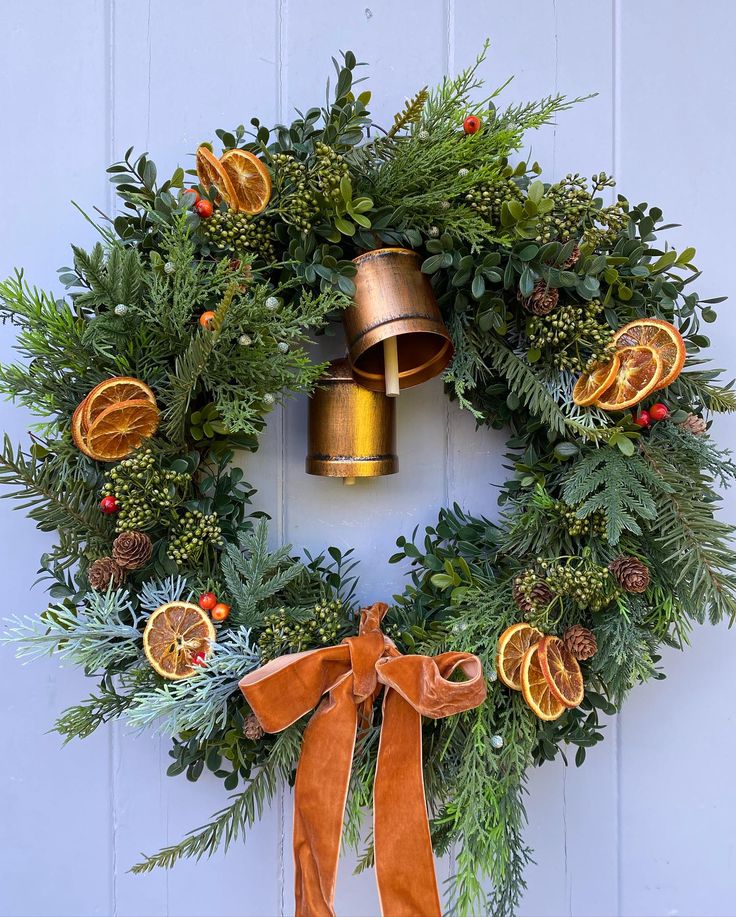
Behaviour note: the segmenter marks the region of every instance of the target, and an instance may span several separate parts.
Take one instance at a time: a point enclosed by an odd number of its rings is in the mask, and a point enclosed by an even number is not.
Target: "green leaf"
[[[544,185],[542,181],[536,180],[531,183],[528,188],[527,195],[535,204],[539,204],[544,195]]]

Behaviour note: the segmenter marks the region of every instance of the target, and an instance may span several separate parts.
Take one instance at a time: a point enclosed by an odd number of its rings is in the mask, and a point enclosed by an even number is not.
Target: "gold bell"
[[[402,248],[384,248],[364,253],[353,260],[356,265],[354,304],[344,311],[343,318],[350,362],[355,379],[363,386],[374,391],[384,391],[390,396],[398,395],[399,389],[417,385],[441,373],[452,358],[453,346],[427,275],[422,273],[418,253]]]
[[[395,403],[383,393],[371,391],[357,384],[353,378],[348,359],[333,360],[309,400],[308,425],[308,454],[306,460],[306,470],[309,474],[344,478],[345,484],[354,484],[357,477],[372,477],[392,474],[398,472],[398,457],[396,453]]]

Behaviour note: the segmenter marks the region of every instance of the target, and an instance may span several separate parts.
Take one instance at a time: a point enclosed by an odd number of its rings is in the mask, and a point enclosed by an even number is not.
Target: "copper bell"
[[[428,277],[422,273],[418,253],[402,248],[384,248],[364,253],[353,260],[356,265],[354,304],[344,311],[343,318],[352,370],[357,382],[369,389],[397,396],[399,389],[419,384],[441,373],[452,358],[453,346],[444,323]]]
[[[333,360],[309,400],[308,425],[308,454],[306,460],[306,470],[308,474],[343,478],[345,484],[353,484],[358,477],[372,477],[393,474],[398,471],[398,457],[396,453],[395,402],[382,392],[368,390],[355,382],[348,359]]]

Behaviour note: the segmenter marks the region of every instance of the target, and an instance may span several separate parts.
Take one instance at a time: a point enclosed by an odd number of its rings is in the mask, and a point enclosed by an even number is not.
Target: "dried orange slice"
[[[582,702],[584,695],[584,683],[581,669],[578,662],[567,649],[562,640],[554,636],[546,636],[540,642],[537,656],[539,665],[553,695],[559,702],[570,708],[578,706]]]
[[[157,406],[146,399],[138,399],[113,404],[101,413],[90,426],[86,439],[88,449],[92,457],[98,461],[114,461],[122,459],[138,448],[145,439],[151,437],[158,427],[159,413]]]
[[[155,396],[152,390],[143,382],[133,377],[124,377],[120,376],[108,379],[97,385],[88,395],[84,401],[84,425],[87,429],[99,415],[111,405],[125,401],[144,399],[149,400],[154,406],[156,403]]]
[[[504,684],[515,690],[521,690],[520,673],[522,660],[528,649],[542,639],[543,634],[527,623],[522,622],[510,626],[500,636],[497,649],[496,666],[498,675]]]
[[[237,209],[251,215],[259,213],[264,210],[270,200],[272,185],[270,173],[264,163],[253,154],[248,151],[240,149],[232,149],[225,152],[219,162],[227,174],[235,190],[237,205]]]
[[[237,209],[237,196],[231,180],[228,174],[224,169],[220,161],[205,145],[198,147],[196,155],[196,168],[199,181],[205,189],[214,187],[230,209]]]
[[[643,318],[632,321],[616,332],[613,339],[619,348],[644,345],[652,347],[658,352],[662,360],[662,376],[653,390],[663,389],[676,379],[683,367],[686,356],[685,346],[681,333],[670,323],[661,319]]]
[[[93,457],[87,445],[86,439],[87,427],[85,422],[84,415],[86,404],[86,398],[77,407],[72,415],[71,424],[71,434],[73,442],[79,450],[89,457]]]
[[[174,680],[188,677],[198,671],[200,660],[210,654],[216,638],[215,628],[207,613],[196,605],[185,602],[171,602],[156,609],[149,618],[143,634],[143,646],[147,659],[156,672],[164,678]]]
[[[521,666],[521,687],[524,700],[539,719],[550,721],[556,719],[568,708],[552,694],[549,684],[542,671],[539,660],[539,642],[529,648],[523,658]]]
[[[595,406],[608,411],[620,411],[637,404],[657,387],[662,374],[662,360],[658,352],[651,346],[632,346],[618,349],[619,367],[614,381],[595,401]]]
[[[588,406],[593,404],[596,400],[613,382],[617,374],[620,363],[618,354],[614,354],[610,360],[604,363],[599,363],[594,366],[591,371],[582,374],[576,382],[572,393],[574,403],[580,406]]]

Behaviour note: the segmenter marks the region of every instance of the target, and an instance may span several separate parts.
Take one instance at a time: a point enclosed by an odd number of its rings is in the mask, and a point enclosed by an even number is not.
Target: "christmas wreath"
[[[356,91],[356,58],[349,51],[337,62],[330,102],[271,130],[255,118],[197,148],[196,167],[160,182],[152,159],[129,152],[108,170],[122,207],[98,222],[99,241],[59,271],[65,297],[39,291],[18,272],[0,286],[0,313],[16,330],[22,363],[0,367],[0,389],[41,417],[26,449],[3,443],[0,477],[42,531],[56,533],[57,543],[40,560],[53,602],[36,619],[14,618],[7,636],[24,656],[57,653],[82,667],[99,686],[55,724],[65,740],[86,736],[113,718],[162,729],[172,737],[170,774],[213,772],[233,795],[211,822],[134,867],[140,872],[226,847],[257,818],[281,781],[293,781],[307,727],[313,774],[328,708],[346,713],[345,843],[361,849],[360,867],[374,862],[374,841],[360,830],[363,808],[381,803],[387,764],[376,770],[382,728],[421,756],[432,847],[439,856],[454,845],[458,855],[447,899],[452,912],[510,914],[519,902],[530,852],[523,839],[526,770],[573,749],[576,765],[603,736],[601,717],[615,712],[635,684],[660,677],[659,647],[685,647],[693,624],[732,619],[736,610],[736,562],[729,545],[734,529],[714,517],[719,488],[736,477],[735,462],[708,436],[711,414],[736,410],[736,396],[702,354],[716,303],[695,293],[694,249],[676,251],[658,239],[667,228],[660,209],[613,196],[607,174],[545,182],[538,164],[518,156],[525,136],[577,101],[558,96],[505,108],[479,96],[478,64],[411,99],[386,131],[369,118],[370,93]],[[408,562],[408,585],[392,605],[359,610],[354,556],[330,547],[317,557],[269,544],[267,519],[250,509],[251,489],[233,458],[255,447],[272,408],[292,393],[323,392],[325,367],[309,358],[310,341],[356,307],[362,262],[368,252],[410,255],[416,280],[436,300],[450,340],[432,371],[444,370],[445,393],[480,423],[507,428],[510,475],[501,492],[498,524],[449,506],[422,538],[400,536],[391,563]],[[376,819],[375,853],[379,872],[401,823]],[[413,697],[409,682],[419,671],[448,703],[440,709]],[[328,913],[329,889],[321,906],[302,900],[300,913]],[[386,380],[392,372],[388,348],[373,375]],[[333,702],[311,711],[328,690]],[[299,832],[310,831],[306,804]]]

